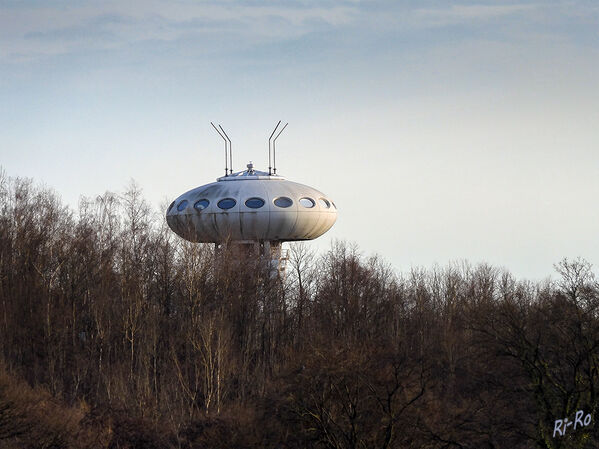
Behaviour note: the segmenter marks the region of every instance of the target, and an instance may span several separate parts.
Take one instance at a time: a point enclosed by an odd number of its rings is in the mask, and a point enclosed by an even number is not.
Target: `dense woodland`
[[[25,180],[0,175],[0,447],[5,448],[561,448],[599,448],[599,430],[595,422],[599,400],[599,286],[587,261],[577,259],[558,262],[552,281],[537,283],[516,280],[509,272],[483,264],[472,266],[465,262],[399,274],[378,257],[364,257],[356,246],[338,241],[325,254],[315,255],[308,244],[291,245],[285,279],[270,275],[268,266],[256,258],[214,253],[213,246],[183,242],[166,225],[162,212],[151,211],[135,184],[122,195],[107,193],[92,199],[82,199],[77,212],[65,207],[55,193]],[[578,409],[592,415],[590,424],[554,437],[554,420],[574,417]]]

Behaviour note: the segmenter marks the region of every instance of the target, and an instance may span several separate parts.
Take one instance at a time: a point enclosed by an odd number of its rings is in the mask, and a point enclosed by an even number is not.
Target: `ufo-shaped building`
[[[310,240],[319,237],[332,227],[336,220],[337,212],[334,202],[325,194],[311,187],[288,180],[281,176],[255,170],[252,164],[248,164],[247,170],[218,178],[215,182],[198,187],[183,194],[170,204],[166,217],[168,224],[172,230],[184,239],[194,242],[248,242],[264,241],[277,242]]]
[[[234,173],[225,171],[226,175],[218,178],[216,182],[210,183],[193,189],[181,195],[169,205],[166,215],[167,223],[171,229],[181,237],[192,242],[215,243],[217,247],[233,244],[260,248],[260,253],[275,259],[280,259],[282,242],[312,240],[322,235],[332,227],[336,220],[337,210],[335,203],[329,196],[312,187],[288,180],[284,177],[276,174],[269,167],[269,172],[255,170],[251,162],[246,170]]]

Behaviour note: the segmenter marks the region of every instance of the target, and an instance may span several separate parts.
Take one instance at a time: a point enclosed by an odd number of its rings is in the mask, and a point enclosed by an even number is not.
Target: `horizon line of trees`
[[[171,232],[163,219],[157,219],[134,184],[122,196],[108,192],[93,199],[82,199],[77,213],[64,206],[56,194],[25,179],[10,179],[0,170],[0,448],[192,448],[199,447],[232,448],[589,448],[599,446],[599,432],[595,426],[599,387],[599,285],[588,261],[563,259],[556,267],[560,279],[535,282],[518,280],[506,270],[483,264],[473,266],[464,262],[399,274],[377,256],[363,257],[356,245],[336,241],[326,253],[318,256],[305,244],[291,244],[286,277],[272,277],[269,265],[257,258],[224,252],[215,258],[213,245],[188,243]],[[590,425],[555,436],[554,420],[574,417],[579,409],[593,416]]]

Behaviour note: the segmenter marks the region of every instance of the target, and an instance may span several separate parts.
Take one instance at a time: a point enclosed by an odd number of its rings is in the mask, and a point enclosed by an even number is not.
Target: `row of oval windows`
[[[249,208],[258,209],[264,206],[265,202],[262,198],[256,197],[252,197],[245,201],[245,205]],[[229,198],[219,200],[217,205],[220,209],[227,210],[233,208],[237,203],[235,199]],[[275,205],[282,208],[287,208],[293,205],[293,200],[285,196],[279,197],[274,200]],[[315,207],[316,203],[312,198],[304,197],[299,200],[299,204],[306,208],[311,208]],[[201,199],[194,203],[194,208],[199,211],[206,209],[211,202],[207,199]],[[323,198],[319,198],[319,203],[322,207],[327,209],[331,207],[331,204],[335,209],[336,207],[335,203]],[[188,200],[182,200],[177,206],[177,211],[183,211],[188,205]],[[171,210],[175,203],[173,202],[169,208],[169,212]]]

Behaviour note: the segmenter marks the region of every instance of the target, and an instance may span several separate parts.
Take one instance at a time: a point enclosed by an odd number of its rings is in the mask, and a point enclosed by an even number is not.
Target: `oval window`
[[[321,207],[326,208],[330,208],[330,204],[329,201],[323,198],[321,198],[320,197],[319,202],[321,206]]]
[[[308,208],[313,208],[315,205],[315,201],[310,198],[304,197],[299,200],[299,202],[303,207]]]
[[[183,200],[178,204],[177,209],[178,211],[182,211],[187,207],[188,203],[188,201],[187,200]]]
[[[286,208],[290,207],[293,203],[293,202],[290,198],[286,197],[280,197],[276,199],[275,198],[274,203],[275,205],[282,208]]]
[[[262,198],[254,197],[247,200],[246,199],[245,205],[249,208],[251,208],[255,209],[260,208],[264,206],[265,202]]]
[[[226,198],[221,200],[217,203],[218,207],[224,210],[227,210],[233,208],[236,204],[236,200],[235,200],[231,198]]]
[[[175,201],[173,201],[170,205],[167,210],[167,213],[169,213],[172,209],[175,204]]]
[[[201,199],[194,204],[194,208],[199,211],[201,211],[205,209],[209,206],[210,203],[209,200],[205,199]]]

